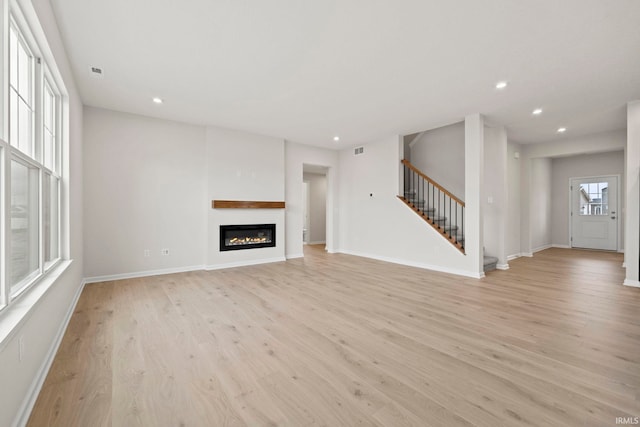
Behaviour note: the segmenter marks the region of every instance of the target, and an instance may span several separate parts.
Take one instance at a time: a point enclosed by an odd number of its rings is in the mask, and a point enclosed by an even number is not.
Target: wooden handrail
[[[408,160],[404,159],[400,161],[403,164],[433,185],[459,204],[464,207],[465,206],[465,202],[461,200],[447,190],[435,181],[429,177],[419,170],[414,166],[408,161]]]

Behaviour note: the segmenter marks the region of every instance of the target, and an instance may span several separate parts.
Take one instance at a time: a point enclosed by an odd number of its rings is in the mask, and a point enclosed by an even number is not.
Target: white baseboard
[[[552,244],[551,247],[555,248],[570,249],[571,247],[572,246],[561,244]]]
[[[637,280],[625,279],[623,283],[626,286],[640,288],[640,281]]]
[[[507,257],[507,261],[510,261],[518,258],[522,256],[521,252],[516,254],[508,255]]]
[[[239,267],[255,265],[270,263],[278,262],[282,262],[286,261],[286,257],[274,257],[276,258],[261,259],[257,260],[241,261],[229,263],[208,265],[204,268],[209,271],[214,270],[222,269]]]
[[[522,253],[521,256],[526,257],[533,257],[533,253],[529,252],[530,253]]]
[[[509,268],[510,268],[508,263],[504,263],[506,264],[498,264],[496,265],[496,269],[503,270],[509,270]]]
[[[286,255],[286,259],[288,260],[291,259],[304,258],[304,254],[300,253],[301,254],[296,254]]]
[[[375,259],[381,261],[408,266],[457,275],[479,279],[485,277],[484,272],[478,274],[462,270],[445,267],[410,261],[394,258],[372,254],[368,254],[349,250],[341,250],[342,253],[366,258]]]
[[[13,424],[14,427],[21,427],[26,426],[32,411],[58,350],[84,287],[86,282],[83,280],[77,290],[60,326],[52,344],[38,372],[29,388],[24,401]]]
[[[84,282],[88,284],[93,283],[144,277],[172,274],[203,270],[213,270],[246,266],[277,262],[283,262],[287,259],[303,257],[304,255],[300,254],[286,257],[281,257],[257,260],[241,261],[229,263],[208,265],[201,265],[182,267],[163,269],[108,275],[89,277],[84,279]]]
[[[308,242],[309,245],[326,244],[326,241],[322,240],[324,241],[314,241]]]
[[[545,245],[532,249],[532,253],[540,252],[540,251],[548,249],[552,247],[552,245],[550,244],[546,245]]]
[[[192,271],[204,270],[205,268],[202,264],[197,266],[193,266],[172,268],[126,273],[110,275],[97,276],[85,278],[85,283],[93,283],[109,281],[120,280],[143,277],[162,275],[180,273]]]

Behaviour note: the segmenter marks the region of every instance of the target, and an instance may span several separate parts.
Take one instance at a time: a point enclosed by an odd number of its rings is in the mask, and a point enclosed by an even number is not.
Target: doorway
[[[310,181],[303,181],[303,244],[308,244],[309,242],[310,214]]]
[[[618,250],[618,224],[619,220],[618,197],[618,176],[602,176],[600,177],[578,178],[571,179],[571,207],[570,211],[571,233],[571,247],[604,250]]]
[[[303,224],[303,244],[316,245],[326,245],[327,221],[327,175],[328,169],[325,167],[303,164],[303,201],[304,205]]]

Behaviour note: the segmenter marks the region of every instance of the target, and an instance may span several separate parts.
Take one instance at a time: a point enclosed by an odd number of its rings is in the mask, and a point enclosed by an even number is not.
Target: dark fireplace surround
[[[220,251],[226,251],[250,249],[272,247],[276,247],[276,224],[252,224],[248,225],[220,225]]]

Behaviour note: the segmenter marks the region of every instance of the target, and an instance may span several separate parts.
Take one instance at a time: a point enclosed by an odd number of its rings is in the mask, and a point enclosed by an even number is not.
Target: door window
[[[579,193],[580,205],[579,214],[584,216],[603,215],[609,215],[608,196],[609,185],[608,182],[597,182],[595,183],[586,183],[580,184],[580,189]]]

